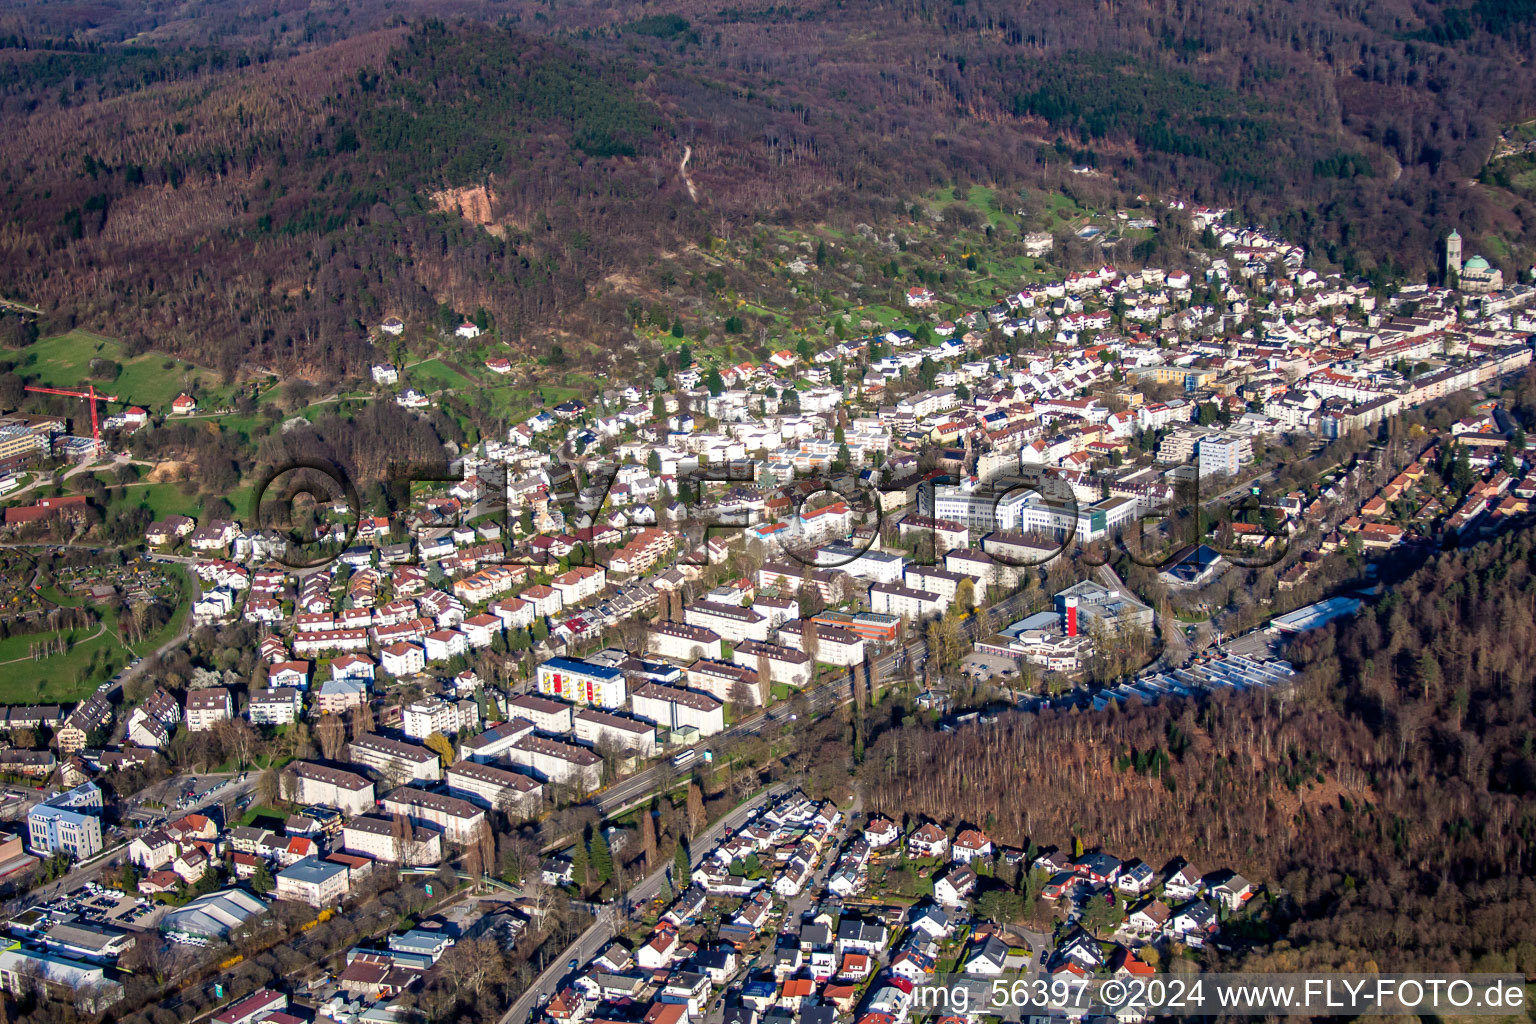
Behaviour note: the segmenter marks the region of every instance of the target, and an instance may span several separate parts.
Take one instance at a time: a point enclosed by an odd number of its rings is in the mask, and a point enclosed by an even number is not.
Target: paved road
[[[593,806],[606,815],[610,815],[648,796],[679,774],[664,761],[617,783],[593,799]],[[808,687],[803,691],[804,707],[808,714],[819,715],[853,699],[847,674],[840,673],[833,678]],[[797,711],[791,710],[790,701],[780,703],[734,724],[719,735],[726,739],[780,730]],[[927,640],[917,639],[889,651],[874,660],[880,677],[887,682],[895,678],[905,661],[909,660],[919,668],[927,658]],[[1010,618],[1022,608],[1023,595],[1014,595],[992,606],[993,615],[1000,619]],[[970,639],[976,639],[976,619],[972,617],[964,621],[963,630]],[[693,748],[701,752],[711,745],[707,741]]]
[[[93,858],[79,863],[66,874],[47,886],[30,891],[20,901],[16,901],[17,910],[43,902],[78,887],[87,881],[97,879],[119,861],[131,840],[126,838],[107,848]],[[258,775],[252,772],[244,782],[236,782],[217,793],[207,792],[191,805],[183,808],[167,808],[166,817],[173,820],[187,814],[204,812],[228,800],[235,800],[254,789]],[[208,774],[197,776],[204,779],[212,777],[239,778],[234,772],[220,775]]]
[[[552,996],[571,959],[584,963],[596,955],[617,931],[616,907],[610,907],[553,961],[501,1019],[500,1024],[520,1024],[529,1019],[534,1009]],[[606,815],[653,792],[656,788],[676,775],[668,764],[654,766],[610,788],[592,802]],[[804,691],[805,703],[810,715],[830,711],[853,697],[846,675],[809,687]],[[918,639],[890,651],[875,660],[881,679],[890,679],[908,658],[919,667],[927,657],[927,641]],[[725,827],[737,828],[746,821],[763,800],[757,798],[735,811],[693,841],[695,862],[712,847]],[[735,724],[721,736],[741,736],[780,727],[792,712],[782,704]],[[635,885],[627,896],[632,904],[649,900],[658,892],[668,869],[663,868]],[[992,606],[993,615],[1010,618],[1022,607],[1023,595],[1014,595]],[[963,630],[973,640],[978,627],[975,616],[964,621]],[[773,795],[791,790],[788,784],[778,784],[769,791]]]
[[[1262,626],[1218,644],[1218,648],[1225,654],[1252,657],[1266,657],[1274,654],[1280,639],[1266,626]]]
[[[617,933],[619,921],[619,907],[617,903],[607,906],[597,919],[557,956],[500,1019],[500,1024],[518,1024],[531,1019],[535,1009],[554,995],[560,981],[570,972],[569,961],[575,960],[583,964],[594,958]],[[793,788],[790,784],[780,783],[735,809],[695,838],[691,845],[693,863],[696,868],[727,828],[736,829],[745,824],[769,798],[790,792]],[[673,869],[670,864],[659,869],[637,883],[630,889],[627,898],[630,903],[641,904],[654,898]]]

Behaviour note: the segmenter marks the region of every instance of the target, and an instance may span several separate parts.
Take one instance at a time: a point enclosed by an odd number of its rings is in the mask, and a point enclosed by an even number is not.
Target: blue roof
[[[622,677],[622,673],[617,669],[588,662],[556,655],[543,663],[541,667],[549,667],[565,671],[581,673],[604,679],[613,679]]]
[[[319,884],[348,871],[347,865],[329,861],[323,861],[313,858],[306,858],[297,862],[279,873],[279,877],[284,877],[297,881],[312,884]]]

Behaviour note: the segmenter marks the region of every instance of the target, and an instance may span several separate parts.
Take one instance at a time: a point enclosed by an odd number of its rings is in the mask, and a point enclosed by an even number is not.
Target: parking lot
[[[226,794],[247,779],[247,772],[234,775],[177,776],[142,794],[127,813],[127,818],[146,827],[153,827],[193,810],[204,810],[223,799]]]
[[[1017,680],[1019,675],[1016,662],[1012,659],[996,655],[974,652],[964,658],[961,664],[961,675],[979,682],[996,681],[1003,683]]]
[[[165,911],[165,905],[126,894],[87,880],[79,887],[29,909],[22,917],[35,922],[32,926],[38,930],[46,930],[51,924],[67,920],[78,923],[140,930],[152,928]]]

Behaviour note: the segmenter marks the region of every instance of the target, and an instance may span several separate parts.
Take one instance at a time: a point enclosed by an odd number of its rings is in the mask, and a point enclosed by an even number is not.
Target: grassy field
[[[995,227],[1006,222],[1011,224],[1012,220],[1002,208],[1002,204],[995,189],[979,186],[971,186],[968,195],[968,203],[985,217],[991,225]]]
[[[451,368],[436,357],[408,367],[402,376],[404,383],[424,391],[433,391],[445,388],[460,389],[471,387],[472,383],[467,377]]]
[[[587,392],[579,388],[548,384],[535,387],[506,384],[507,385],[475,388],[463,394],[476,398],[483,395],[493,407],[512,420],[519,421],[543,409],[547,409],[567,400],[580,397]],[[541,407],[535,400],[535,393],[542,394],[544,403]]]
[[[167,570],[180,580],[182,594],[167,625],[129,646],[119,639],[115,615],[107,611],[100,626],[66,631],[62,635],[70,646],[66,651],[35,660],[31,655],[32,645],[61,636],[58,631],[43,634],[11,636],[0,641],[0,703],[68,702],[82,699],[136,656],[146,656],[179,632],[191,610],[187,577],[178,566]],[[77,606],[85,603],[79,595],[63,592],[51,585],[40,591],[41,598],[60,606]]]
[[[95,381],[98,389],[158,413],[166,412],[172,399],[182,392],[194,388],[198,389],[206,406],[215,400],[212,396],[224,391],[215,372],[161,354],[149,353],[128,359],[120,342],[83,330],[76,330],[65,334],[42,339],[22,352],[17,371],[26,376],[34,376],[46,386],[73,388],[89,383],[89,363],[94,358],[112,359],[122,367],[121,374],[113,381]],[[104,414],[118,410],[109,407]]]
[[[108,488],[107,514],[118,514],[137,507],[147,507],[156,520],[174,514],[187,515],[201,522],[204,518],[204,496],[197,493],[184,494],[180,483],[155,483],[151,484],[130,484]],[[235,518],[249,518],[253,483],[245,483],[224,497],[233,506]]]
[[[155,483],[151,484],[132,484],[108,489],[109,497],[108,514],[115,513],[142,506],[149,508],[155,519],[162,519],[168,515],[177,514],[197,517],[201,511],[202,500],[195,492],[191,495],[183,494],[179,483]]]
[[[66,652],[37,660],[30,659],[30,646],[53,634],[11,637],[0,641],[0,703],[65,703],[82,699],[129,661],[130,655],[115,637],[106,632],[93,636],[94,630],[75,630],[67,634],[74,645]]]
[[[263,827],[280,827],[287,817],[286,813],[276,808],[262,804],[253,804],[240,820],[240,824],[246,826],[259,825]]]

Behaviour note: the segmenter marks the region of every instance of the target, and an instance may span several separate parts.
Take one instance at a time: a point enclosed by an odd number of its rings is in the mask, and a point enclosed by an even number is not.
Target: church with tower
[[[1461,235],[1453,229],[1445,240],[1445,265],[1447,281],[1465,293],[1484,294],[1502,290],[1503,286],[1502,272],[1480,255],[1475,255],[1463,261]]]

